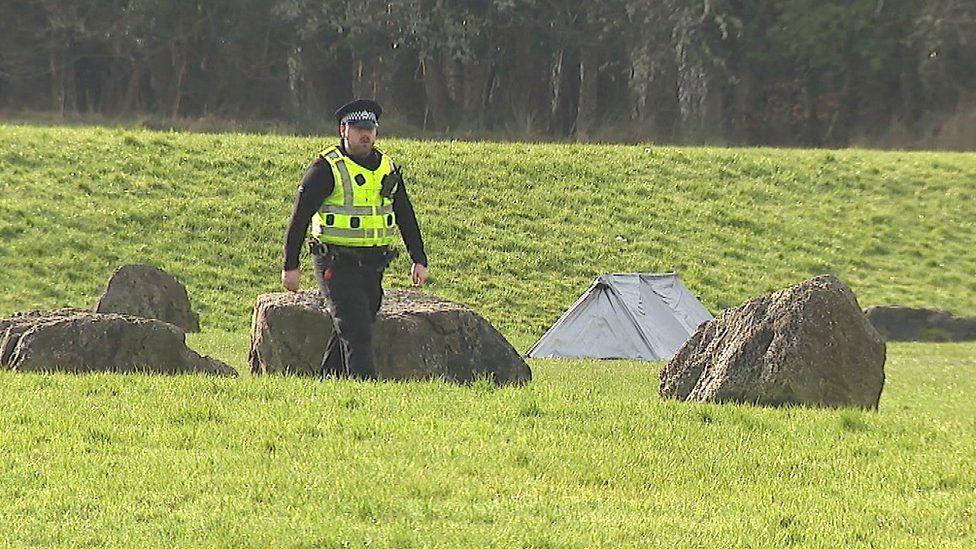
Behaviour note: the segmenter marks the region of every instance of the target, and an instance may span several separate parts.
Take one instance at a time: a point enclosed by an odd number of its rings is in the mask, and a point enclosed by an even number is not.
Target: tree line
[[[607,0],[578,2],[553,0],[0,0],[0,109],[119,115],[142,112],[169,117],[215,117],[284,121],[309,130],[331,125],[330,112],[353,97],[375,97],[402,126],[443,133],[482,132],[533,138],[818,146],[937,146],[976,149],[976,0]]]

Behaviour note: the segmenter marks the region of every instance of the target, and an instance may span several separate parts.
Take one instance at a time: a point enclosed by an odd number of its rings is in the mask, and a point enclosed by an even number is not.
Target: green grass
[[[379,384],[282,378],[107,375],[35,375],[0,372],[0,537],[9,545],[211,546],[450,545],[541,546],[974,546],[976,539],[976,344],[891,344],[880,411],[780,409],[661,402],[657,395],[659,363],[532,360],[534,380],[525,387],[455,386],[436,382]],[[976,154],[675,148],[389,141],[384,148],[402,159],[432,259],[430,292],[471,305],[524,351],[601,272],[676,270],[713,312],[825,271],[851,284],[864,306],[889,303],[943,307],[960,314],[976,314],[976,253],[972,248]],[[0,125],[0,316],[25,309],[92,305],[113,268],[125,263],[152,262],[185,282],[205,332],[189,336],[191,346],[245,371],[251,306],[259,293],[278,291],[282,237],[297,183],[310,157],[332,139],[163,133],[83,128],[46,128]],[[403,257],[389,274],[388,287],[408,285]]]
[[[892,304],[942,307],[961,314],[976,314],[976,253],[972,244],[976,214],[976,154],[752,149],[693,149],[626,146],[556,145],[389,141],[380,144],[402,161],[428,245],[433,293],[469,304],[520,344],[528,345],[558,318],[600,272],[677,272],[713,312],[828,271],[853,287],[863,305]],[[185,282],[205,330],[239,331],[248,327],[256,295],[279,289],[283,234],[298,182],[313,155],[333,140],[249,135],[208,135],[96,129],[0,126],[0,242],[0,315],[28,308],[92,305],[111,271],[123,263],[152,262]],[[407,286],[407,259],[403,255],[390,272],[389,286]],[[312,285],[306,260],[304,283]]]
[[[358,383],[273,377],[229,379],[111,375],[71,376],[0,373],[0,536],[13,545],[288,546],[358,545],[671,546],[966,547],[976,542],[976,376],[976,345],[891,345],[888,380],[879,412],[760,408],[663,402],[656,396],[659,366],[632,362],[534,361],[536,379],[526,387],[496,389],[487,384],[456,386],[439,383]]]

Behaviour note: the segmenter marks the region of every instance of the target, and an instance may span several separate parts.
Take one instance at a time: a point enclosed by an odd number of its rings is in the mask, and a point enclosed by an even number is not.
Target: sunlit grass
[[[660,363],[532,360],[533,381],[524,387],[458,386],[440,382],[376,383],[268,377],[0,374],[0,539],[11,546],[431,546],[653,546],[968,547],[976,544],[976,344],[889,344],[887,380],[878,411],[759,408],[663,402],[657,396]],[[976,313],[976,257],[972,245],[976,154],[718,149],[390,141],[384,147],[401,159],[428,244],[435,294],[468,304],[491,320],[522,351],[602,272],[676,270],[713,312],[823,272],[832,272],[851,285],[864,305],[894,303],[943,307],[965,315]],[[0,317],[19,310],[92,305],[111,271],[122,263],[152,263],[184,281],[205,331],[188,336],[189,345],[246,373],[251,308],[258,294],[278,290],[283,232],[297,183],[310,157],[331,139],[0,126]],[[393,287],[407,286],[405,258],[399,259],[386,280]]]
[[[342,543],[392,545],[644,545],[967,546],[976,540],[976,403],[975,345],[892,345],[887,384],[879,411],[760,408],[663,402],[657,396],[658,363],[533,360],[535,379],[527,387],[458,386],[441,383],[362,383],[273,377],[228,379],[118,375],[71,376],[0,373],[0,535],[14,545],[329,545]],[[240,337],[213,338],[212,348],[237,348]]]
[[[976,154],[940,153],[472,143],[389,140],[380,144],[401,160],[426,239],[431,263],[431,292],[475,308],[510,337],[527,345],[544,332],[600,272],[677,272],[713,313],[821,273],[833,273],[852,286],[864,306],[883,304],[941,307],[963,314],[976,314],[976,253],[971,243],[976,215]],[[111,271],[123,263],[152,263],[176,275],[187,287],[205,330],[246,331],[257,294],[279,290],[283,235],[297,184],[312,156],[333,140],[251,135],[205,135],[100,129],[0,126],[0,193],[1,197],[0,315],[23,309],[92,305]],[[388,272],[387,283],[394,288],[408,286],[406,254]],[[304,283],[311,286],[307,260]]]

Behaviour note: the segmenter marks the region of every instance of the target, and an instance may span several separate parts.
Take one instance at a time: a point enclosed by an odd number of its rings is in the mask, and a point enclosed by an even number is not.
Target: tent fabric
[[[683,284],[676,273],[657,274],[617,273],[600,275],[577,301],[542,337],[526,354],[531,358],[584,358],[662,360],[670,359],[700,324],[714,317]]]

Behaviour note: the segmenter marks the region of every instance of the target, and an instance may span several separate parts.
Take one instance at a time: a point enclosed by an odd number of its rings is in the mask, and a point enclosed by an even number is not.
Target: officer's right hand
[[[300,280],[300,271],[296,269],[294,270],[282,271],[282,284],[289,292],[297,292],[300,287],[299,278]]]
[[[427,267],[418,263],[413,263],[411,271],[411,276],[414,287],[422,287],[427,281],[429,276]]]

